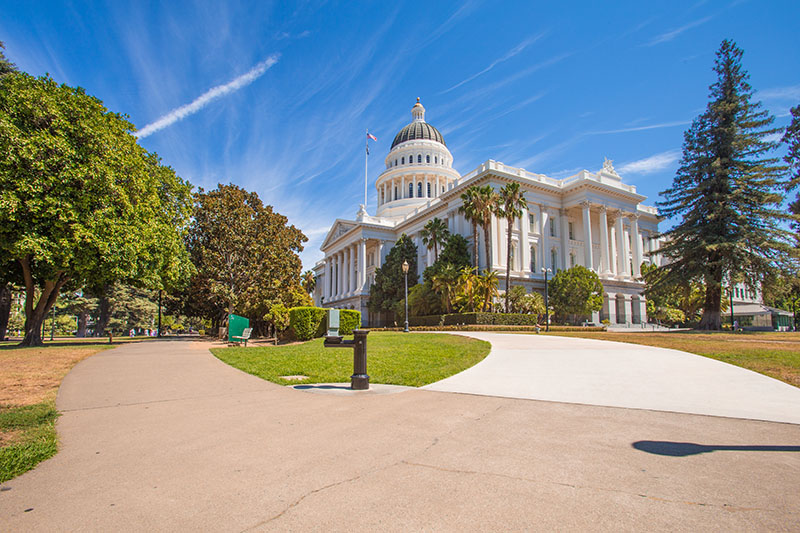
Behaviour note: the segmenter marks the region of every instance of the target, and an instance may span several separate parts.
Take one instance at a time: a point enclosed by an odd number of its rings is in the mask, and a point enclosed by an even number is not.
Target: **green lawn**
[[[0,406],[0,435],[4,437],[5,443],[0,449],[0,484],[31,469],[40,462],[53,456],[57,450],[57,437],[55,427],[55,420],[59,416],[53,400],[37,404],[19,407],[8,407]]]
[[[455,335],[439,334],[389,332],[371,332],[368,337],[367,372],[372,383],[392,384],[418,387],[438,381],[473,366],[489,354],[490,343]],[[304,343],[280,346],[219,348],[212,349],[212,353],[221,360],[241,370],[278,384],[349,382],[353,371],[353,351],[349,349],[323,347],[323,339],[315,339]],[[284,380],[280,376],[301,375],[308,377],[303,380]]]

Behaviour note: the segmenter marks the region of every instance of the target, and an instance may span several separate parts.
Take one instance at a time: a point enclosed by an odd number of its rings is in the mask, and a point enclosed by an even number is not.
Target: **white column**
[[[382,239],[378,241],[377,256],[377,262],[376,267],[379,268],[382,266],[383,262],[383,256],[384,242]]]
[[[560,209],[561,225],[561,260],[562,268],[565,270],[569,268],[569,245],[568,241],[569,235],[569,222],[566,209]]]
[[[333,290],[333,298],[337,299],[339,295],[340,279],[340,255],[338,251],[334,257],[334,261]]]
[[[331,261],[330,257],[326,257],[325,262],[323,284],[323,294],[324,302],[327,303],[330,299],[330,289],[331,277],[330,275]]]
[[[631,215],[631,238],[633,249],[633,275],[636,279],[640,277],[640,267],[642,260],[641,240],[638,228],[638,223],[639,215],[635,213]]]
[[[362,238],[360,242],[359,249],[358,277],[357,291],[359,294],[364,292],[365,288],[366,280],[366,239]]]
[[[549,215],[544,209],[540,207],[539,214],[539,225],[541,238],[539,244],[540,259],[539,264],[539,270],[541,273],[541,268],[548,268],[547,262],[547,257],[549,253],[548,249],[549,247],[549,233],[545,228]]]
[[[602,275],[607,275],[609,272],[609,249],[608,230],[607,209],[605,205],[601,205],[599,213],[600,239],[600,261],[599,270]]]
[[[616,266],[617,264],[616,272],[618,276],[623,276],[627,270],[625,254],[623,220],[623,214],[620,212],[617,217],[615,226],[616,248]]]
[[[530,254],[529,233],[529,224],[528,209],[522,209],[522,213],[520,221],[520,232],[521,236],[519,245],[522,264],[521,265],[521,270],[526,274],[530,273],[530,265],[531,259]]]
[[[589,202],[582,203],[583,211],[584,238],[585,267],[593,271],[593,259],[592,240],[591,227],[590,204]]]
[[[622,238],[623,246],[622,250],[623,252],[624,276],[631,277],[631,270],[630,249],[630,231],[625,231],[623,228],[623,240]]]
[[[440,178],[437,174],[436,179],[436,189],[434,195],[434,197],[439,197],[440,195]]]
[[[349,294],[351,290],[352,257],[351,249],[349,246],[344,249],[345,258],[344,262],[343,293],[345,295]]]
[[[406,197],[405,194],[406,196],[405,188],[406,190],[405,176],[401,176],[401,185],[400,192],[399,196],[401,199]]]

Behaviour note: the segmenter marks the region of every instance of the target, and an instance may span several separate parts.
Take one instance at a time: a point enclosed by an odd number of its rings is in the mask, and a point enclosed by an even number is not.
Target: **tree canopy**
[[[506,219],[507,223],[507,249],[505,283],[506,292],[505,299],[505,313],[510,312],[510,275],[512,267],[512,238],[514,221],[522,216],[522,210],[527,208],[527,202],[521,189],[519,183],[513,182],[507,184],[501,188],[498,200],[498,206],[497,215]]]
[[[0,255],[19,264],[26,293],[26,320],[24,345],[41,345],[40,324],[63,287],[80,288],[88,283],[97,285],[120,280],[155,288],[181,284],[191,270],[183,243],[183,236],[191,211],[191,186],[136,143],[133,126],[124,116],[107,110],[100,100],[89,95],[82,89],[58,84],[47,76],[36,78],[27,74],[13,72],[0,76]]]
[[[272,206],[265,206],[256,193],[247,191],[233,184],[219,186],[208,193],[200,189],[196,196],[197,205],[193,221],[188,233],[187,246],[197,271],[185,296],[185,315],[209,318],[216,327],[223,322],[227,314],[235,312],[255,320],[262,320],[278,302],[288,308],[308,301],[308,293],[301,285],[301,262],[298,255],[307,239],[300,230],[288,224],[288,218],[273,211]]]
[[[404,275],[402,271],[402,263],[407,260],[409,265],[408,278],[408,284],[409,290],[418,283],[417,266],[418,248],[406,234],[402,234],[388,254],[383,265],[375,270],[375,281],[371,289],[368,304],[369,310],[376,313],[385,312],[394,313],[396,304],[403,301],[405,297],[405,286]]]
[[[603,300],[603,287],[596,273],[581,265],[577,265],[567,270],[560,270],[552,278],[549,288],[549,303],[553,308],[556,315],[563,320],[570,316],[577,317],[591,315],[592,312],[598,311],[602,308]]]
[[[742,52],[732,41],[724,40],[717,53],[714,69],[718,79],[710,87],[710,100],[704,113],[699,116],[685,134],[681,164],[671,187],[662,193],[664,200],[658,203],[664,217],[680,217],[682,221],[665,233],[667,240],[659,252],[669,259],[650,279],[654,286],[684,283],[688,280],[701,282],[705,290],[704,309],[699,328],[721,330],[722,281],[733,274],[744,274],[747,280],[758,280],[790,257],[789,233],[782,224],[791,217],[781,208],[784,168],[772,154],[778,144],[768,138],[779,130],[772,127],[773,118],[756,102],[752,102],[753,90],[747,81],[749,76],[741,64]]]

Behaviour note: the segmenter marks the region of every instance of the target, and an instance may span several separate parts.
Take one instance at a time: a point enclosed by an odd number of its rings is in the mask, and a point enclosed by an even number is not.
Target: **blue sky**
[[[0,39],[6,43],[6,55],[22,69],[35,75],[49,73],[58,81],[84,87],[113,110],[127,114],[142,133],[141,144],[159,155],[183,177],[206,190],[230,181],[257,193],[310,237],[302,257],[306,269],[322,256],[318,246],[335,217],[353,218],[363,198],[365,128],[377,136],[369,160],[369,212],[376,210],[374,184],[395,133],[411,120],[410,110],[418,95],[427,109],[426,119],[443,133],[457,169],[464,174],[489,158],[556,177],[600,168],[604,157],[612,158],[619,173],[654,205],[659,193],[670,185],[680,154],[683,132],[706,105],[715,51],[723,38],[732,38],[745,51],[744,62],[758,97],[781,125],[787,125],[789,107],[800,104],[800,1],[591,2],[297,2],[67,2],[0,0]]]

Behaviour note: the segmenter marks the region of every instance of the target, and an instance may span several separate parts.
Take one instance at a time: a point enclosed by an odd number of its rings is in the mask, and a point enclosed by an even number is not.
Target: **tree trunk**
[[[491,226],[489,225],[483,228],[484,230],[484,245],[486,257],[486,267],[485,271],[487,272],[491,270],[491,259],[490,236],[490,232]]]
[[[88,313],[85,311],[80,311],[78,314],[78,324],[77,329],[76,336],[81,338],[86,337],[87,326],[88,320]]]
[[[110,285],[105,285],[102,290],[102,294],[98,298],[98,319],[95,328],[94,336],[103,336],[110,320],[111,310],[111,305],[108,297],[108,293],[110,290]]]
[[[0,285],[0,340],[5,340],[10,316],[12,295],[8,284]]]
[[[479,267],[478,260],[478,228],[477,223],[473,222],[472,224],[473,230],[473,265],[477,273]]]
[[[509,313],[510,280],[511,260],[512,231],[513,225],[513,218],[509,218],[507,221],[508,226],[507,235],[507,245],[506,280],[505,303],[505,312]]]
[[[25,335],[19,346],[29,347],[42,345],[42,324],[49,311],[55,303],[61,288],[67,280],[65,272],[57,272],[55,280],[46,280],[41,288],[41,295],[35,303],[35,291],[36,287],[30,266],[31,256],[27,256],[19,260],[22,267],[26,293],[25,310],[26,317],[25,324]]]
[[[705,300],[703,313],[697,329],[702,330],[712,330],[717,331],[721,330],[721,298],[722,294],[721,283],[721,273],[717,279],[713,279],[709,277],[706,278]]]

